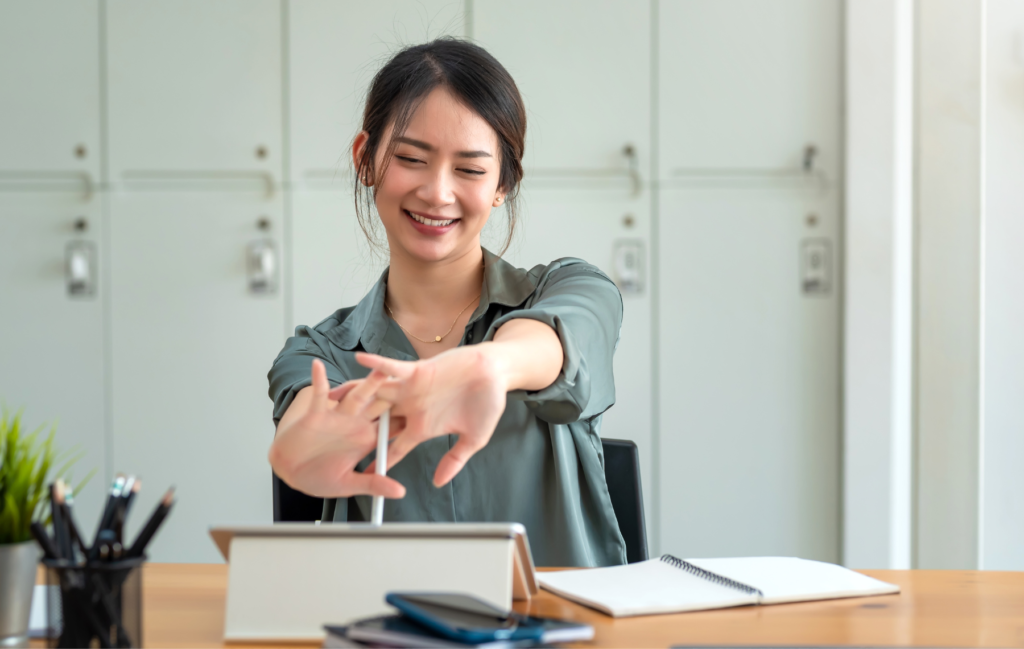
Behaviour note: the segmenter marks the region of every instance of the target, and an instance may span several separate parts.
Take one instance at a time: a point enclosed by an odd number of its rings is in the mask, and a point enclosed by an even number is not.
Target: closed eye
[[[423,161],[418,159],[406,156],[398,155],[396,153],[395,157],[403,161],[411,163],[422,163]]]
[[[487,172],[481,170],[471,169],[459,169],[457,170],[468,174],[479,175],[483,175]]]

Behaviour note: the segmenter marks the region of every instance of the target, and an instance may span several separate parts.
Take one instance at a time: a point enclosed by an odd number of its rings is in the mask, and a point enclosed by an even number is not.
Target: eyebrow
[[[394,139],[396,142],[408,144],[417,148],[430,152],[434,150],[433,146],[425,142],[404,136],[400,136]],[[456,156],[462,158],[472,158],[493,157],[491,153],[481,150],[474,151],[461,151],[456,153]]]

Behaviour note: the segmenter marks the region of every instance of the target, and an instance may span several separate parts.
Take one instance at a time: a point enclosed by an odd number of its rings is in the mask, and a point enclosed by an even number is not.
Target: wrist
[[[506,393],[519,388],[519,379],[515,376],[514,365],[510,360],[506,349],[507,345],[492,341],[481,343],[473,346],[477,354],[476,366],[481,375],[481,379],[496,386],[502,392]]]

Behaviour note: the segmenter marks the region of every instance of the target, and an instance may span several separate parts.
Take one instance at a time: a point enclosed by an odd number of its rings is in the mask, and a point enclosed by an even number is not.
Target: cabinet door
[[[129,0],[111,0],[107,4],[108,105],[111,180],[145,182],[221,180],[265,182],[280,178],[282,154],[281,37],[281,6],[277,0],[158,0],[140,3]]]
[[[289,113],[292,180],[322,183],[334,180],[339,171],[351,167],[349,147],[360,127],[364,102],[371,80],[377,71],[400,47],[420,43],[444,35],[463,36],[463,3],[450,0],[386,0],[371,2],[352,0],[288,0],[289,63]]]
[[[840,191],[841,3],[817,0],[665,0],[660,4],[659,97],[660,168],[659,225],[659,514],[661,547],[691,556],[780,554],[834,561],[839,560],[839,309]]]
[[[693,192],[672,190],[661,193],[660,401],[660,547],[693,556],[789,555],[829,561],[839,560],[839,338],[835,205],[792,192]],[[803,244],[832,241],[830,265],[832,286],[828,292],[806,294],[801,283]],[[804,217],[816,213],[823,222],[808,228]]]
[[[269,240],[280,255],[281,205],[258,196],[216,193],[121,193],[111,198],[113,461],[115,469],[144,476],[147,485],[136,508],[145,512],[169,485],[176,485],[179,502],[149,554],[154,561],[217,562],[220,557],[207,535],[207,527],[218,522],[270,522],[272,516],[271,473],[266,456],[274,432],[265,376],[283,343],[284,309],[281,291],[257,295],[249,291],[246,254],[250,242]],[[144,522],[144,516],[131,517],[133,531]],[[262,217],[270,221],[267,231],[256,226]]]
[[[98,204],[83,205],[76,197],[62,194],[0,193],[0,302],[3,313],[0,323],[0,402],[12,411],[24,408],[23,424],[33,428],[45,422],[57,423],[56,445],[62,452],[73,448],[86,453],[71,472],[79,480],[94,468],[98,472],[79,495],[74,511],[84,533],[90,533],[99,516],[108,469],[105,454],[104,322],[103,305],[107,287],[98,279],[105,270],[109,252],[105,249],[104,228]],[[92,270],[97,285],[92,295],[69,295],[65,273],[67,246],[74,242],[86,243],[95,252]],[[76,221],[85,225],[84,229],[75,229]]]
[[[98,179],[100,135],[99,34],[97,0],[67,3],[56,0],[41,0],[37,2],[0,2],[0,116],[0,189],[44,189],[59,185],[70,186],[71,191],[85,191],[84,183]]]
[[[842,75],[841,0],[661,0],[659,7],[659,172],[662,179],[677,179],[695,171],[778,172],[801,168],[804,149],[808,144],[817,147],[816,164],[839,179],[841,99],[839,92]]]
[[[580,176],[626,171],[630,162],[623,152],[624,145],[633,144],[640,175],[647,171],[650,106],[650,16],[648,3],[625,0],[609,0],[596,5],[586,0],[527,0],[516,3],[514,12],[501,0],[474,0],[472,36],[507,68],[519,87],[528,110],[528,139],[525,157],[526,176],[551,176],[565,184]]]

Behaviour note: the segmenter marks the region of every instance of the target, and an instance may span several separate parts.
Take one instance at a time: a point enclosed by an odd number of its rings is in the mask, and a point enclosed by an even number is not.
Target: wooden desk
[[[531,603],[529,613],[577,620],[593,624],[596,631],[595,641],[581,646],[606,647],[665,647],[690,644],[853,645],[992,647],[1024,646],[1024,572],[940,571],[863,571],[873,577],[901,585],[901,594],[797,604],[739,608],[707,612],[614,619],[543,591]],[[221,647],[228,566],[204,564],[147,564],[144,574],[144,641],[149,647]]]

